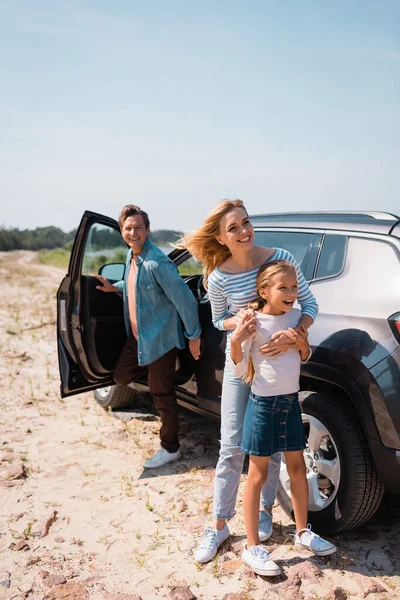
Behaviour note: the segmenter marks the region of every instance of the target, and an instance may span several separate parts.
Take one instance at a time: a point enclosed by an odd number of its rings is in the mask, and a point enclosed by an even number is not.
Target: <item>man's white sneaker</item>
[[[257,574],[264,576],[275,576],[280,575],[281,571],[280,567],[271,559],[268,551],[261,544],[256,546],[249,546],[245,545],[242,555],[242,560]]]
[[[159,451],[153,456],[146,461],[143,466],[147,469],[156,468],[163,466],[168,463],[177,460],[181,457],[181,453],[179,448],[177,452],[171,453],[165,449],[161,447]]]
[[[312,525],[308,524],[306,529],[303,529],[295,533],[295,546],[307,549],[312,551],[315,555],[320,556],[326,556],[332,554],[337,550],[335,545],[330,542],[325,540],[319,536],[315,533],[311,531],[311,526]]]
[[[219,546],[229,537],[230,533],[229,528],[225,522],[224,528],[220,530],[209,527],[205,531],[204,536],[195,553],[195,561],[201,564],[205,563],[213,559],[217,553]]]

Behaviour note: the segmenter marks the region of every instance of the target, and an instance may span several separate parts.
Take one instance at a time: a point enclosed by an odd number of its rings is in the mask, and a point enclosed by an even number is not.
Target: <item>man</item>
[[[182,349],[186,347],[185,336],[189,341],[189,349],[196,361],[200,355],[200,327],[197,302],[189,289],[181,278],[173,262],[157,247],[149,240],[150,224],[148,214],[135,205],[123,206],[119,219],[122,237],[130,248],[127,255],[126,268],[123,280],[113,285],[104,277],[96,276],[102,284],[98,289],[104,292],[123,292],[124,316],[128,339],[117,362],[114,374],[114,381],[120,385],[126,385],[135,379],[147,368],[149,389],[161,418],[161,427],[160,431],[161,449],[144,464],[144,468],[157,468],[180,458],[179,441],[179,419],[174,384],[176,357],[176,348]]]

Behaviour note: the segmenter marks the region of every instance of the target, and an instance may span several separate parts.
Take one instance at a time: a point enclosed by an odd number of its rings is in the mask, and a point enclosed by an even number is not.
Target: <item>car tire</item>
[[[330,534],[360,526],[371,518],[378,508],[383,496],[384,488],[378,477],[370,456],[365,437],[358,423],[357,415],[342,396],[329,392],[304,392],[300,393],[307,448],[304,453],[307,470],[307,477],[309,488],[309,507],[308,520],[316,531]],[[293,518],[293,510],[289,492],[289,480],[283,460],[277,496],[280,505],[286,513]]]
[[[115,385],[103,388],[99,388],[94,391],[94,395],[96,400],[101,407],[105,409],[111,409],[122,408],[132,404],[136,397],[136,390],[126,386]]]

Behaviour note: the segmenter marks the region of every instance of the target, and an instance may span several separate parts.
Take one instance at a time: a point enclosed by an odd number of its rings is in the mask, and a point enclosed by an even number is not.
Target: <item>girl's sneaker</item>
[[[336,546],[330,542],[322,538],[315,533],[311,531],[311,526],[312,525],[308,524],[306,529],[303,529],[296,532],[295,537],[295,546],[307,549],[312,551],[315,555],[320,556],[326,556],[332,554],[336,551]]]
[[[280,567],[272,560],[271,560],[269,552],[261,544],[256,546],[249,546],[245,545],[242,555],[242,560],[257,574],[264,576],[275,576],[280,575],[281,571]]]

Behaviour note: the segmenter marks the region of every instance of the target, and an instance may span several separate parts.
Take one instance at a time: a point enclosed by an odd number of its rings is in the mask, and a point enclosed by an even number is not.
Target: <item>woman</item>
[[[187,248],[196,259],[202,262],[211,305],[214,327],[228,331],[226,353],[229,358],[230,346],[230,334],[236,327],[239,313],[246,309],[249,302],[256,297],[256,275],[262,265],[272,260],[287,260],[295,265],[299,284],[298,300],[301,306],[302,314],[298,327],[309,328],[317,315],[318,306],[294,257],[287,250],[254,246],[254,231],[246,210],[241,200],[224,200],[209,214],[201,227],[183,240],[182,245]],[[218,548],[230,534],[226,521],[233,516],[244,459],[241,449],[243,422],[250,389],[240,377],[235,376],[227,359],[224,371],[221,402],[221,445],[215,480],[213,513],[214,521],[211,527],[207,528],[195,555],[196,562],[207,563],[216,555]],[[269,462],[268,477],[261,494],[261,508],[259,514],[259,536],[261,541],[267,540],[272,532],[272,509],[275,499],[279,476],[281,453],[272,454]],[[292,338],[284,331],[278,331],[260,351],[268,357],[279,356],[293,344]],[[253,315],[247,322],[249,332],[255,331],[255,319]]]

